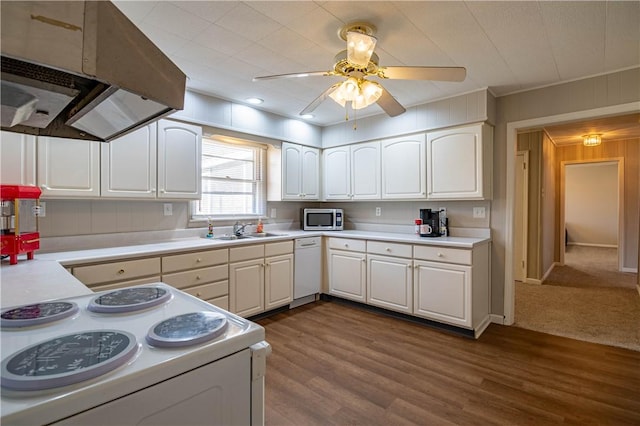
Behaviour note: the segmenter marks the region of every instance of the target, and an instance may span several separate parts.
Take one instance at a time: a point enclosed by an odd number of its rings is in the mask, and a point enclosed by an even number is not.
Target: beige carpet
[[[602,344],[623,347],[640,351],[640,296],[635,288],[636,274],[628,273],[620,273],[616,271],[616,249],[570,246],[565,257],[565,266],[555,268],[543,285],[516,282],[515,326],[551,334]]]

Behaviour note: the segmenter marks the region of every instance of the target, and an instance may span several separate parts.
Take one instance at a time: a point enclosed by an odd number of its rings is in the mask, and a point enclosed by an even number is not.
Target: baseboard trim
[[[578,246],[591,247],[612,248],[618,248],[618,245],[614,245],[600,244],[586,243],[570,242],[565,245],[570,246]]]
[[[623,267],[622,269],[621,267],[621,272],[632,273],[638,273],[638,268]]]
[[[478,339],[481,335],[491,323],[491,316],[487,315],[474,331],[475,338]]]
[[[491,314],[489,315],[490,319],[490,322],[502,325],[506,324],[505,323],[505,319],[503,315]]]
[[[526,278],[524,282],[528,284],[534,284],[541,285],[542,283],[542,281],[537,279],[530,278]]]
[[[640,296],[640,284],[639,284],[635,286],[637,287],[636,288]]]
[[[553,262],[549,268],[545,273],[540,281],[541,284],[545,281],[558,263],[557,262]]]

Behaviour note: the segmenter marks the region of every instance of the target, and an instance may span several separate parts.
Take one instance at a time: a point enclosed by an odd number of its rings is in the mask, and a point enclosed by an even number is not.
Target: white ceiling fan
[[[463,81],[466,76],[466,69],[462,67],[393,66],[389,67],[379,66],[379,59],[374,50],[377,40],[374,36],[376,29],[372,24],[364,22],[354,22],[343,26],[338,32],[339,37],[347,42],[347,49],[340,52],[335,56],[333,70],[295,73],[255,77],[253,81],[288,78],[294,78],[314,76],[341,76],[347,79],[331,86],[307,106],[299,115],[309,114],[319,106],[328,96],[345,108],[362,109],[376,102],[391,118],[407,111],[382,85],[366,78],[372,76],[384,79],[416,80]]]

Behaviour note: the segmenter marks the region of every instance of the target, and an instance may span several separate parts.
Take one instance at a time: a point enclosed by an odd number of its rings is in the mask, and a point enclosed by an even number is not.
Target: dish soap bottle
[[[256,226],[256,233],[260,234],[264,232],[263,227],[263,223],[261,218],[260,217]]]

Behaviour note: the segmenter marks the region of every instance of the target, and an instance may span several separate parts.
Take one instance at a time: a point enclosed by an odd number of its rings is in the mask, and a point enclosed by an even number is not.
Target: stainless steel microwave
[[[301,219],[303,230],[343,230],[344,214],[342,209],[328,209],[306,208],[302,210],[302,217]]]

